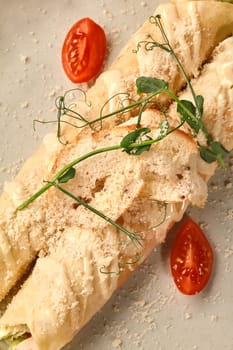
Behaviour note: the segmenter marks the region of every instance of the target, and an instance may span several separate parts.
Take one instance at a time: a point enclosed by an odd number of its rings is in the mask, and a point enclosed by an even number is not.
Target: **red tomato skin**
[[[188,218],[183,225],[178,233],[172,248],[170,259],[170,265],[173,278],[177,287],[183,294],[190,295],[196,294],[202,291],[208,282],[212,272],[214,256],[212,248],[200,227],[195,223],[192,219]]]
[[[101,69],[102,68],[106,53],[107,42],[105,33],[102,27],[89,18],[83,18],[73,25],[68,32],[65,38],[62,49],[62,63],[64,71],[70,80],[74,83],[78,83],[87,82],[97,76]]]

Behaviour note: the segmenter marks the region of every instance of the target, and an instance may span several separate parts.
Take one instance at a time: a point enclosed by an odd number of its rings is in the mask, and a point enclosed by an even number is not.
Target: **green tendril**
[[[171,55],[179,68],[184,78],[193,98],[194,104],[191,101],[181,100],[170,90],[168,88],[164,91],[160,91],[160,93],[164,92],[166,94],[174,101],[177,103],[177,111],[180,115],[182,122],[186,122],[191,129],[195,138],[201,130],[207,141],[207,146],[202,146],[197,141],[197,145],[199,148],[201,158],[208,163],[216,162],[223,168],[227,167],[225,165],[224,159],[229,153],[220,142],[214,141],[211,135],[206,128],[202,120],[204,105],[204,97],[196,94],[190,80],[182,64],[171,46],[162,24],[160,15],[155,16],[151,16],[149,20],[152,24],[157,26],[162,36],[163,42],[160,43],[153,39],[152,35],[148,35],[147,39],[139,42],[135,51],[136,54],[140,49],[143,46],[145,50],[150,51],[157,47],[165,51]],[[141,82],[144,87],[143,93],[153,92],[156,88],[157,90],[156,84],[163,84],[163,81],[157,79],[145,77],[141,77],[138,79],[145,79]],[[164,89],[163,85],[162,89]]]
[[[121,272],[125,264],[126,265],[132,265],[136,264],[141,260],[142,256],[141,254],[140,254],[136,256],[134,260],[126,261],[122,261],[118,262],[118,271],[106,271],[106,267],[104,266],[103,265],[100,269],[100,272],[104,274],[109,275],[115,274],[116,275],[120,275]]]
[[[130,94],[125,92],[119,92],[109,98],[103,105],[100,110],[100,115],[99,119],[102,129],[102,123],[104,118],[105,120],[105,117],[103,113],[107,105],[109,105],[110,102],[117,97],[121,96],[125,96],[125,100],[124,98],[121,102],[122,103],[122,107],[123,111],[121,111],[121,114],[125,113],[127,110],[125,112],[124,107],[125,109],[124,102],[126,101],[130,101]]]
[[[73,106],[74,108],[74,104],[70,105],[67,108],[66,103],[66,98],[69,93],[74,91],[78,91],[84,94],[84,101],[90,108],[90,104],[87,101],[86,93],[82,90],[78,88],[76,89],[72,89],[65,92],[63,96],[58,96],[55,101],[55,105],[57,109],[57,137],[59,141],[63,144],[67,144],[69,142],[67,141],[63,142],[61,139],[61,123],[62,119],[61,119],[64,115],[78,120],[83,122],[87,124],[88,120],[84,118],[81,114],[75,111],[70,107]]]
[[[104,120],[113,116],[137,109],[138,115],[136,126],[134,130],[123,137],[120,144],[96,149],[87,153],[71,162],[58,171],[56,175],[34,194],[16,209],[22,210],[43,194],[52,186],[56,188],[121,231],[125,233],[129,238],[141,247],[143,239],[138,234],[142,232],[133,232],[129,231],[102,213],[68,191],[59,184],[72,180],[75,177],[76,171],[75,167],[81,162],[98,154],[113,151],[122,151],[133,156],[140,156],[143,152],[150,151],[152,145],[162,140],[169,135],[182,127],[184,123],[188,124],[195,138],[200,130],[206,138],[207,144],[203,146],[197,142],[202,159],[208,163],[217,162],[223,167],[225,167],[224,159],[229,152],[218,142],[213,140],[211,135],[204,126],[202,119],[204,100],[203,96],[196,95],[191,83],[182,65],[171,46],[161,23],[161,17],[159,15],[150,17],[150,22],[158,27],[162,35],[163,43],[157,43],[150,35],[147,40],[139,42],[135,51],[137,53],[143,44],[146,50],[152,50],[157,47],[169,53],[177,64],[191,92],[194,103],[186,100],[180,100],[169,88],[169,83],[163,80],[150,77],[141,77],[137,78],[136,83],[137,92],[140,97],[135,101],[131,99],[129,94],[121,92],[113,96],[105,102],[100,110],[100,115],[96,119],[89,121],[73,109],[76,105],[72,104],[66,107],[66,96],[72,91],[79,91],[84,94],[84,101],[89,107],[92,106],[88,103],[86,93],[79,89],[73,89],[66,92],[63,96],[60,96],[54,101],[57,108],[57,136],[59,141],[64,144],[68,143],[61,140],[62,135],[61,128],[62,123],[63,123],[79,128],[88,126],[93,130],[93,125],[100,122],[101,127]],[[157,96],[164,94],[177,103],[177,111],[180,117],[180,123],[172,129],[169,123],[166,109],[160,110],[164,115],[164,120],[161,121],[158,127],[159,135],[155,138],[152,137],[150,128],[141,127],[143,115],[143,112],[152,104],[157,103]],[[129,104],[125,107],[122,101],[122,107],[112,112],[104,114],[105,107],[116,97],[125,95]],[[65,115],[82,122],[82,125],[76,125],[66,120],[62,119]],[[162,221],[146,231],[152,230],[163,224],[166,219],[166,204],[165,211]],[[34,120],[34,128],[35,122],[44,123],[53,123],[53,121],[43,122],[38,120]]]
[[[157,228],[162,225],[165,221],[167,216],[167,203],[165,202],[161,202],[157,200],[153,199],[149,199],[153,202],[153,201],[159,203],[163,206],[164,210],[163,216],[160,222],[152,226],[145,230],[135,232],[135,234],[140,234],[155,230]]]
[[[111,224],[117,229],[121,231],[127,235],[130,239],[131,240],[138,243],[141,247],[142,246],[141,239],[140,237],[135,234],[135,233],[128,230],[123,227],[101,212],[96,209],[81,199],[77,197],[73,194],[68,191],[57,183],[52,183],[52,185],[71,198],[98,216],[103,219],[107,222]]]

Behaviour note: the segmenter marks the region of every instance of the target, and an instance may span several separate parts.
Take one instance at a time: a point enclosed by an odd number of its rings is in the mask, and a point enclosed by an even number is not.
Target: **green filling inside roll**
[[[0,335],[0,342],[6,345],[7,349],[9,350],[13,350],[18,344],[31,336],[26,326],[22,327],[22,330],[14,332],[13,329],[11,332],[10,329],[7,333],[7,335]]]

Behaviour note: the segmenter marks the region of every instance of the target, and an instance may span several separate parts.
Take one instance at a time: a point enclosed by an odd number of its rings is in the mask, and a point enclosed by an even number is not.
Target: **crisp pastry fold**
[[[0,337],[7,337],[29,332],[33,338],[34,343],[41,350],[56,350],[67,344],[100,307],[110,298],[113,292],[136,268],[156,245],[164,240],[170,227],[182,218],[185,210],[190,203],[200,206],[204,206],[207,195],[207,181],[214,172],[216,164],[207,164],[200,158],[198,150],[188,128],[171,134],[138,157],[131,156],[121,151],[104,153],[89,159],[78,165],[76,177],[63,187],[81,198],[130,231],[138,233],[142,241],[134,243],[126,235],[82,206],[78,206],[71,199],[53,187],[21,212],[15,208],[36,191],[43,180],[49,181],[57,171],[73,159],[94,149],[119,143],[126,134],[135,128],[134,112],[123,116],[117,116],[103,123],[102,130],[94,132],[87,128],[80,132],[67,126],[63,129],[63,137],[70,142],[64,147],[56,139],[55,133],[47,135],[38,153],[29,159],[15,180],[6,185],[4,193],[0,199],[0,276],[1,280],[0,295],[1,300],[21,276],[29,264],[36,259],[35,267],[10,304],[0,321]],[[231,36],[233,32],[233,13],[231,4],[208,1],[177,1],[171,4],[161,4],[155,12],[160,14],[166,32],[189,77],[194,77],[192,82],[196,92],[204,96],[205,101],[203,119],[206,126],[212,133],[228,150],[232,149],[232,127],[233,119],[232,102],[233,70],[231,57],[233,42]],[[77,105],[88,120],[92,120],[99,114],[104,102],[116,93],[128,93],[131,99],[135,98],[135,78],[141,75],[155,76],[168,81],[174,91],[179,92],[184,85],[184,81],[170,56],[159,50],[145,51],[142,46],[136,55],[132,51],[139,42],[145,40],[147,33],[160,42],[160,37],[151,23],[146,22],[120,54],[109,70],[101,75],[94,86],[87,92],[87,97],[92,103],[91,107],[80,101]],[[150,126],[154,137],[164,114],[154,110],[146,110],[142,116],[142,126]],[[177,123],[178,117],[175,107],[171,104],[168,111],[168,119],[174,127]],[[122,102],[119,95],[107,105],[106,112],[114,111]],[[180,98],[191,98],[187,90],[180,92]],[[167,105],[169,101],[160,100]],[[209,59],[209,63],[202,66]]]

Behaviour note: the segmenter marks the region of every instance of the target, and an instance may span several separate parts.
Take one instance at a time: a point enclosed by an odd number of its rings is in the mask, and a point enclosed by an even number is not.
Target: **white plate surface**
[[[171,232],[166,242],[153,253],[147,261],[120,290],[118,290],[108,303],[81,332],[67,348],[74,350],[108,350],[113,349],[132,350],[206,350],[233,349],[233,222],[233,187],[232,182],[233,160],[230,156],[228,171],[219,170],[216,175],[210,182],[210,191],[209,200],[205,208],[201,210],[193,208],[189,210],[189,214],[202,225],[214,248],[215,254],[214,272],[210,283],[202,294],[192,297],[184,296],[177,291],[170,276],[168,260],[170,247],[175,229]],[[4,181],[12,178],[26,158],[37,148],[48,128],[42,125],[37,126],[36,132],[33,131],[32,122],[35,118],[47,119],[56,118],[54,103],[55,97],[73,86],[64,75],[60,61],[60,52],[63,39],[69,27],[80,18],[88,16],[100,23],[106,30],[110,48],[109,63],[134,31],[152,14],[159,1],[119,0],[61,0],[57,1],[47,0],[0,0],[1,9],[0,16],[0,79],[1,83],[0,98],[0,173],[1,191]]]

